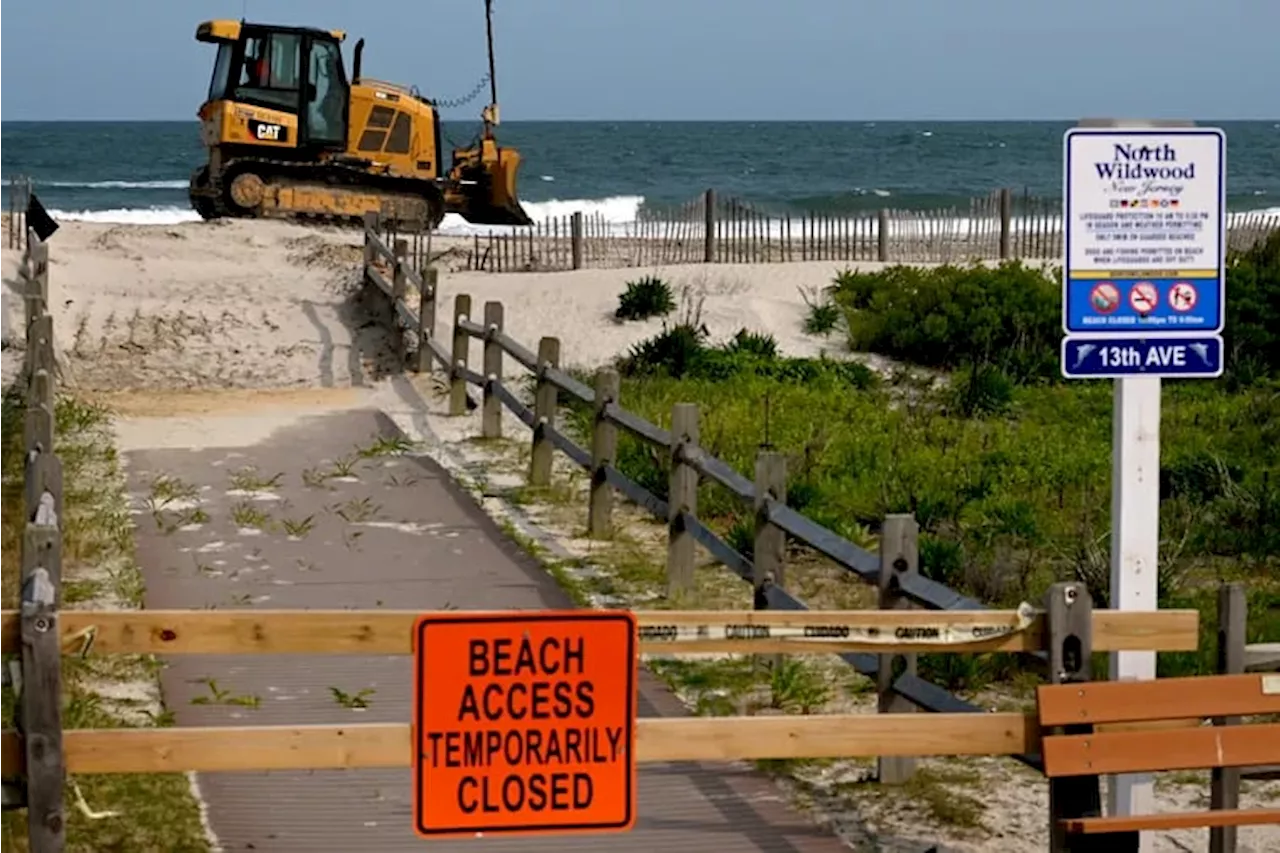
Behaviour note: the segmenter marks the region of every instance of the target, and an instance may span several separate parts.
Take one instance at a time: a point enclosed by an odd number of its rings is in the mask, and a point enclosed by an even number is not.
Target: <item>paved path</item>
[[[139,548],[150,608],[251,607],[278,608],[517,609],[573,606],[544,570],[516,548],[442,469],[423,457],[387,456],[362,459],[350,477],[325,480],[323,487],[307,486],[304,471],[325,468],[357,447],[401,435],[388,417],[372,409],[354,409],[305,418],[253,446],[202,450],[130,450],[126,455],[130,490],[144,501],[156,477],[167,476],[198,487],[209,520],[197,529],[162,530],[145,511],[139,517]],[[781,853],[832,853],[846,849],[839,841],[784,805],[773,783],[742,766],[675,763],[641,766],[638,828],[624,835],[425,842],[411,831],[410,770],[203,773],[197,778],[213,830],[226,851],[487,851],[746,851]],[[181,725],[287,724],[408,721],[411,709],[411,658],[404,656],[182,656],[171,658],[162,678],[166,700]],[[232,509],[240,504],[239,522],[251,521],[244,507],[253,506],[275,519],[314,520],[305,537],[237,528]],[[646,674],[641,681],[641,716],[680,716],[683,707],[665,688]],[[281,476],[259,500],[233,491],[232,473],[252,465],[263,479]],[[352,694],[367,687],[375,691],[366,711],[349,710],[335,702],[330,686]],[[225,702],[239,696],[260,696],[259,708]],[[192,700],[212,693],[211,678],[223,702],[192,704]],[[164,523],[178,522],[180,503],[173,503]]]

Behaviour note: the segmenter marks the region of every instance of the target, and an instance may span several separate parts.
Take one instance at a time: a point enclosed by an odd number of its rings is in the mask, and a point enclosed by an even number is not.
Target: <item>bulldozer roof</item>
[[[242,20],[219,19],[202,22],[197,27],[196,40],[206,42],[238,41],[243,27],[258,28],[278,32],[306,33],[329,36],[342,43],[347,33],[341,30],[327,30],[316,28],[285,26],[267,24],[249,23]]]

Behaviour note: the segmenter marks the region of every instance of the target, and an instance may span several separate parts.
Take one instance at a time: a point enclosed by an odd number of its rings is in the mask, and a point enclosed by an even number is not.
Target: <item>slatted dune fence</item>
[[[393,243],[397,236],[411,237],[416,269],[440,262],[450,268],[494,272],[538,272],[596,268],[637,268],[696,263],[743,264],[806,262],[960,263],[1009,259],[1039,262],[1060,260],[1063,249],[1063,220],[1060,200],[999,189],[958,206],[923,210],[892,207],[854,211],[781,212],[738,197],[721,196],[711,189],[686,202],[662,206],[643,204],[632,222],[609,221],[603,214],[578,212],[541,219],[526,227],[481,229],[469,235],[438,234],[439,252],[425,257],[426,235],[384,235]],[[1259,212],[1230,215],[1227,246],[1235,251],[1246,248],[1280,229],[1280,213]]]
[[[1265,240],[1272,234],[1280,230],[1280,213],[1272,213],[1265,211],[1253,211],[1235,215],[1228,229],[1227,239],[1228,251],[1244,251],[1256,244]]]
[[[1062,204],[1060,200],[1037,198],[1025,192],[1013,198],[1011,218],[1011,240],[1014,247],[1013,258],[1057,260],[1062,257],[1063,245],[1063,229]]]

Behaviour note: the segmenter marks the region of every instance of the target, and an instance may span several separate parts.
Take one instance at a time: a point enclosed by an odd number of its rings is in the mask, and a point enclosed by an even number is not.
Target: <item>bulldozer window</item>
[[[336,43],[325,40],[315,39],[310,42],[310,59],[308,65],[308,100],[306,106],[306,130],[309,140],[315,143],[333,145],[346,143],[346,113],[348,97],[347,85],[341,67],[341,53]]]
[[[274,34],[271,39],[270,62],[270,87],[274,89],[297,90],[300,64],[300,37],[295,34]]]
[[[230,79],[231,67],[234,47],[231,43],[223,43],[219,44],[207,98],[208,101],[216,101],[226,97]]]
[[[299,35],[291,33],[275,33],[268,37],[252,35],[246,39],[236,94],[237,99],[295,111],[298,103],[301,40]]]

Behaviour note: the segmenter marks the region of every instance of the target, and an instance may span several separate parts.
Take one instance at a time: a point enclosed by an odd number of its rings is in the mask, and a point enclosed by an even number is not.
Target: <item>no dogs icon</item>
[[[1168,298],[1171,309],[1181,313],[1192,310],[1198,302],[1198,291],[1192,283],[1183,281],[1175,283],[1171,289]]]

